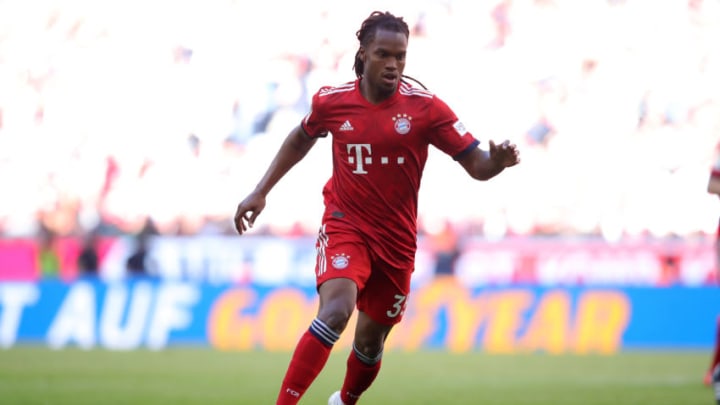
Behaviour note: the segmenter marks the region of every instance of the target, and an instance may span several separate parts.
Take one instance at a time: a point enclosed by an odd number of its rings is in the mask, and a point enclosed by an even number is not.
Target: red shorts
[[[318,287],[327,280],[339,278],[347,278],[353,280],[358,288],[357,308],[379,323],[387,325],[393,325],[400,322],[404,313],[410,288],[412,268],[395,268],[376,258],[361,235],[353,228],[326,216],[325,221],[319,231],[316,246],[317,251],[316,278]]]

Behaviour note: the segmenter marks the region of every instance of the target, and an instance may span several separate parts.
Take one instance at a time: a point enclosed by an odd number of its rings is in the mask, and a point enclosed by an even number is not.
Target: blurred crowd
[[[358,44],[354,35],[363,19],[376,9],[404,16],[412,29],[406,71],[453,107],[470,131],[486,145],[488,140],[512,139],[521,149],[523,164],[487,183],[474,183],[453,160],[432,151],[420,196],[421,231],[436,234],[452,230],[498,238],[521,235],[597,236],[610,240],[637,237],[687,237],[714,233],[720,204],[704,190],[720,133],[720,0],[511,0],[483,2],[468,0],[336,2],[327,0],[246,2],[241,0],[96,2],[89,0],[42,1],[0,0],[0,237],[25,237],[42,230],[61,237],[94,232],[113,236],[151,231],[161,235],[231,234],[235,206],[259,179],[286,134],[308,111],[310,99],[318,87],[354,80],[352,65]],[[321,189],[330,174],[330,141],[323,141],[273,190],[255,233],[293,235],[315,234],[323,207]]]

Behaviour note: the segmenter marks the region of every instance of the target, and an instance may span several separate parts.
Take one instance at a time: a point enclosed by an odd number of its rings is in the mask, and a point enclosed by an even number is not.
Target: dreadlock
[[[402,17],[397,17],[389,12],[374,11],[370,15],[362,24],[360,30],[357,31],[356,35],[359,41],[360,46],[367,47],[369,43],[373,41],[378,29],[382,29],[401,33],[409,38],[409,27]],[[359,55],[360,51],[358,50],[355,56],[355,60],[353,68],[358,78],[361,77],[364,70],[364,64]],[[424,88],[426,87],[417,80],[403,74],[403,78],[407,78],[414,81]]]

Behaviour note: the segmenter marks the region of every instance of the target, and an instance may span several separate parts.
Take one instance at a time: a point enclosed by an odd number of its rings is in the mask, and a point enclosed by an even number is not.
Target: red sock
[[[710,369],[710,373],[720,362],[720,317],[717,318],[716,331],[715,344],[714,353]]]
[[[280,390],[276,405],[293,405],[297,404],[299,400],[323,368],[331,352],[332,346],[324,343],[309,330],[303,335],[297,345],[294,352]]]
[[[354,348],[348,357],[346,374],[341,393],[341,398],[345,405],[355,405],[362,393],[369,388],[378,374],[381,366],[381,359],[373,364],[368,364],[361,361],[358,356]]]

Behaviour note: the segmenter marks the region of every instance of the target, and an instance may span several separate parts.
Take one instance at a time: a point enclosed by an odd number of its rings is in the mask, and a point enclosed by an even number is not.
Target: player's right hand
[[[253,192],[238,204],[234,218],[235,227],[238,233],[241,235],[249,229],[253,227],[255,221],[264,208],[266,203],[265,197],[259,193]]]

